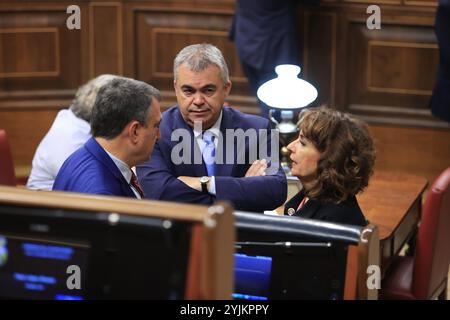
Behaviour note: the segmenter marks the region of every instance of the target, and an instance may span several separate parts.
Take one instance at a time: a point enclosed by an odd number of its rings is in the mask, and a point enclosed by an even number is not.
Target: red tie
[[[143,200],[144,197],[144,193],[142,188],[136,176],[132,170],[132,175],[130,183],[140,195]]]

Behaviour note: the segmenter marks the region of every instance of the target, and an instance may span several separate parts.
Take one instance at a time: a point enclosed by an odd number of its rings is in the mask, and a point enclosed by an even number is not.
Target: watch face
[[[204,176],[200,178],[200,182],[203,183],[207,183],[209,181],[209,177],[205,176]]]

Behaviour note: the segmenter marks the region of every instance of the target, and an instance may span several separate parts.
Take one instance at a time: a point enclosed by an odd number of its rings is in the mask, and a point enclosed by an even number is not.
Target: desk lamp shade
[[[318,94],[317,89],[312,85],[306,81],[298,78],[301,69],[299,66],[287,64],[275,66],[275,71],[278,76],[275,78],[261,85],[257,91],[258,98],[270,107],[278,109],[299,109],[307,106],[317,98]]]

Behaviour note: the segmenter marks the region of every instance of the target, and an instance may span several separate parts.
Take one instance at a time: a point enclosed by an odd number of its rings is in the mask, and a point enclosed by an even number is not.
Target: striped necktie
[[[132,174],[130,183],[133,188],[139,193],[142,199],[144,199],[144,193],[142,188],[136,176],[132,170]]]

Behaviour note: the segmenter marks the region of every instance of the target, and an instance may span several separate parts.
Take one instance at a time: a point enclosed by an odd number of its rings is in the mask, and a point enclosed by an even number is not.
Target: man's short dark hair
[[[146,83],[136,80],[128,78],[118,78],[110,81],[99,90],[93,109],[91,119],[91,132],[94,137],[101,137],[107,139],[112,139],[118,136],[130,121],[135,120],[142,125],[146,127],[149,115],[149,108],[153,97],[159,101],[161,100],[160,91]]]

